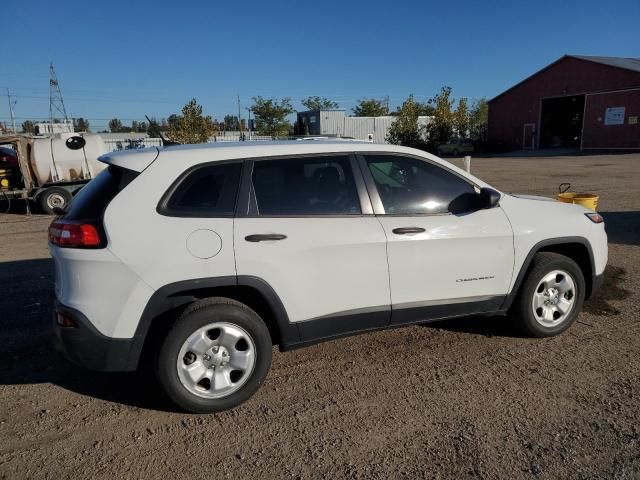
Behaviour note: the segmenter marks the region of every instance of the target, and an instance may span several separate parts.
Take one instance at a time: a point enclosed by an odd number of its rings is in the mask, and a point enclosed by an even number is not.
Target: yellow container
[[[557,195],[558,200],[565,203],[572,203],[581,205],[596,212],[598,204],[599,196],[593,194],[587,193],[569,192],[570,184],[564,183],[559,186],[559,192]]]
[[[0,188],[1,190],[5,190],[9,189],[10,185],[11,174],[11,170],[7,169],[0,169]]]

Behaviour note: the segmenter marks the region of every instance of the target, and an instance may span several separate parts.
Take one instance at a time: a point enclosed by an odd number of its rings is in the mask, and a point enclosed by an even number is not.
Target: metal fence
[[[109,151],[133,150],[150,147],[158,147],[162,146],[162,140],[159,138],[129,138],[125,139],[103,139],[103,140]]]

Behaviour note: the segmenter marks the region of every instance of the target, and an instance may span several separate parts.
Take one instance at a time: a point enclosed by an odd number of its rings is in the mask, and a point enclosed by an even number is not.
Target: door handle
[[[400,228],[395,228],[391,231],[395,234],[401,235],[405,234],[420,233],[425,232],[425,228],[417,227],[398,227]]]
[[[286,235],[280,234],[253,234],[245,237],[245,240],[249,242],[274,241],[272,240],[283,240],[287,238]]]

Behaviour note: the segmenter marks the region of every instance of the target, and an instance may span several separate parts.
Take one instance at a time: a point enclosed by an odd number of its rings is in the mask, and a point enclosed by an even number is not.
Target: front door
[[[354,157],[347,154],[334,155],[309,155],[278,159],[255,160],[249,166],[252,191],[248,214],[235,219],[234,233],[237,274],[260,277],[273,288],[285,306],[290,322],[297,324],[303,340],[385,326],[390,321],[390,300],[385,232],[373,213]]]
[[[392,307],[392,323],[397,324],[444,317],[497,310],[507,294],[513,270],[513,232],[505,214],[499,206],[491,209],[477,209],[477,187],[461,176],[445,167],[422,158],[392,154],[364,154],[361,163],[376,197],[372,198],[378,217],[387,235]]]

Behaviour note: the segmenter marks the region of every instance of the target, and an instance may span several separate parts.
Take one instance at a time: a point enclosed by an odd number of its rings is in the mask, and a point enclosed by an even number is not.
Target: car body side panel
[[[540,200],[504,195],[500,203],[510,220],[514,231],[515,268],[510,287],[512,289],[527,257],[537,244],[549,239],[561,239],[565,237],[580,237],[588,241],[594,254],[595,270],[596,275],[602,273],[607,257],[606,235],[601,225],[595,225],[583,214],[591,211],[581,206],[552,201]]]
[[[236,218],[235,245],[238,275],[251,275],[259,277],[269,283],[284,304],[291,322],[301,322],[325,316],[331,316],[364,308],[377,307],[390,310],[389,280],[386,251],[386,239],[383,229],[374,216],[330,217],[309,216],[300,218]],[[274,233],[286,235],[286,239],[275,241],[250,242],[245,239],[248,235]]]
[[[177,178],[191,166],[190,162],[175,158],[175,162],[154,162],[144,173],[137,178],[135,188],[124,189],[108,206],[104,216],[104,223],[110,250],[155,290],[171,283],[190,279],[236,275],[233,245],[233,218],[193,218],[165,216],[158,213],[156,208],[161,197]]]
[[[154,290],[108,249],[82,249],[60,248],[49,244],[55,267],[55,294],[58,301],[66,306],[82,312],[102,335],[114,338],[131,338],[134,334],[143,311]]]

